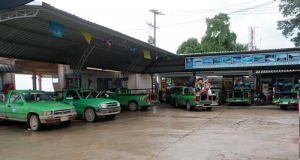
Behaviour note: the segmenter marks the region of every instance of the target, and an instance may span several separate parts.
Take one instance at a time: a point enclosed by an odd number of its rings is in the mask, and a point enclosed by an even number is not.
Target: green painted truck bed
[[[152,106],[158,104],[159,102],[158,97],[158,93],[150,90],[151,89],[129,89],[126,87],[118,87],[116,88],[112,88],[106,91],[102,94],[102,97],[112,99],[119,101],[122,106],[125,106],[132,111],[135,111],[140,107],[145,110],[146,108],[147,110],[148,106]]]

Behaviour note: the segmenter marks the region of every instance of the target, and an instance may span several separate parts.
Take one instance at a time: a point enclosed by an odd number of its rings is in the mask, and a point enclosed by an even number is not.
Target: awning
[[[7,72],[22,73],[23,72],[23,68],[21,66],[15,65],[4,64],[0,64],[0,72]]]

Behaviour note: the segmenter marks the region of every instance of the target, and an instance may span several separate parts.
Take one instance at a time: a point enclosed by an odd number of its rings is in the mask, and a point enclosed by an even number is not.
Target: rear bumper
[[[280,106],[285,106],[298,104],[298,102],[289,101],[285,102],[273,101],[272,103],[277,105]]]
[[[95,112],[96,110],[96,115],[99,116],[111,115],[118,114],[121,112],[121,107],[116,107],[118,108],[103,109],[96,109]]]
[[[246,101],[243,100],[239,101],[228,101],[228,103],[249,103],[251,101]]]
[[[150,102],[146,105],[148,106],[152,106],[156,105],[160,103],[160,101],[156,101],[158,102]]]
[[[40,122],[43,123],[59,123],[64,121],[73,120],[76,118],[77,114],[76,112],[72,112],[72,113],[65,114],[55,115],[43,115],[39,116]]]
[[[217,103],[214,103],[210,104],[197,104],[194,106],[199,107],[208,107],[217,106],[219,104]]]

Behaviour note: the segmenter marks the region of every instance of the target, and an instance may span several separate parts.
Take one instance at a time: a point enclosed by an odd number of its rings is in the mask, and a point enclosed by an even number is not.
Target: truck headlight
[[[98,108],[107,108],[107,104],[98,104]]]
[[[72,108],[71,112],[76,112],[76,109],[74,108]]]
[[[120,103],[117,103],[117,106],[120,106]]]
[[[52,113],[52,111],[44,111],[43,110],[42,115],[51,115]]]

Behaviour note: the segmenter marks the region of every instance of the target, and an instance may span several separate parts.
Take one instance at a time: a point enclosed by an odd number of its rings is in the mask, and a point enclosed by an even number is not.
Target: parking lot
[[[198,109],[194,111],[187,111],[184,107],[174,108],[171,104],[162,103],[162,104],[148,108],[148,111],[142,111],[132,112],[124,110],[112,120],[100,119],[94,123],[88,123],[79,119],[72,121],[69,127],[54,126],[47,126],[41,131],[33,131],[27,130],[24,123],[12,122],[0,122],[0,135],[1,139],[0,148],[1,159],[173,159],[282,159],[299,159],[299,148],[298,142],[295,137],[299,135],[299,121],[297,108],[290,108],[287,110],[282,110],[278,107],[273,105],[263,106],[224,106],[216,107],[209,111],[205,109]]]

